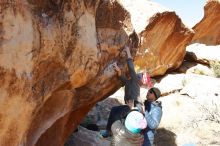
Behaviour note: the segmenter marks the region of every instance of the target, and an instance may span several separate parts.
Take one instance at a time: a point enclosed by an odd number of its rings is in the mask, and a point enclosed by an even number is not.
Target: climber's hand
[[[114,68],[117,72],[120,77],[121,74],[121,70],[118,66],[117,63],[114,63],[113,66]]]

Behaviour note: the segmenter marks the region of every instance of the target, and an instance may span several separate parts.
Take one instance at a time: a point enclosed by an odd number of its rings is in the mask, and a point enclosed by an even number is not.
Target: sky
[[[204,15],[204,8],[206,1],[204,0],[151,0],[158,3],[170,9],[175,11],[178,16],[182,19],[183,23],[189,26],[190,27],[192,27],[202,19]]]

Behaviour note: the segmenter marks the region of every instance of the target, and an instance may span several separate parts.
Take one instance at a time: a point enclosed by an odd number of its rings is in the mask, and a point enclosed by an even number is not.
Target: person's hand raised
[[[114,62],[113,67],[117,72],[120,77],[121,74],[121,70],[118,66],[116,62],[115,64]]]

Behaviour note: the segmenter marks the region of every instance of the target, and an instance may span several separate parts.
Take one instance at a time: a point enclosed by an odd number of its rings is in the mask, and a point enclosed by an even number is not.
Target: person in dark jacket
[[[127,64],[130,76],[130,79],[126,78],[123,74],[122,76],[121,69],[116,65],[118,64],[114,64],[115,70],[116,70],[119,77],[119,78],[125,86],[125,93],[124,98],[125,104],[129,104],[133,102],[133,106],[137,107],[141,112],[143,112],[142,107],[142,103],[140,99],[139,100],[140,94],[140,87],[146,82],[142,82],[143,73],[137,74],[136,73],[134,67],[133,60],[131,56],[130,49],[126,45],[125,50],[125,51],[127,55]],[[130,106],[128,105],[122,105],[120,106],[116,106],[111,109],[107,124],[106,129],[106,131],[102,131],[101,134],[104,138],[105,138],[111,135],[111,127],[114,122],[124,116],[124,114],[128,112],[130,110]]]
[[[142,73],[136,74],[134,67],[133,60],[131,56],[130,50],[129,47],[126,46],[125,49],[127,56],[127,64],[129,72],[130,77],[129,79],[123,75],[122,76],[121,69],[116,65],[118,64],[114,64],[115,70],[117,71],[119,78],[122,82],[125,87],[125,90],[124,99],[126,105],[127,100],[132,99],[135,101],[141,102],[139,98],[140,98],[140,88],[144,83],[142,81],[143,74]]]
[[[144,104],[145,106],[145,116],[147,123],[147,127],[144,134],[144,142],[143,146],[153,146],[155,133],[155,129],[158,127],[162,117],[162,109],[161,102],[156,100],[161,96],[161,93],[159,89],[155,87],[153,87],[148,90],[147,97],[146,97],[147,99]]]

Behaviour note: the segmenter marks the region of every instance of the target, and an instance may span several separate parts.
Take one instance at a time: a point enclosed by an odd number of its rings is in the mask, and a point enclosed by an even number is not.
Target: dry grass
[[[215,77],[219,78],[220,76],[220,62],[216,60],[215,61],[211,61],[210,64],[211,67],[214,72]]]

